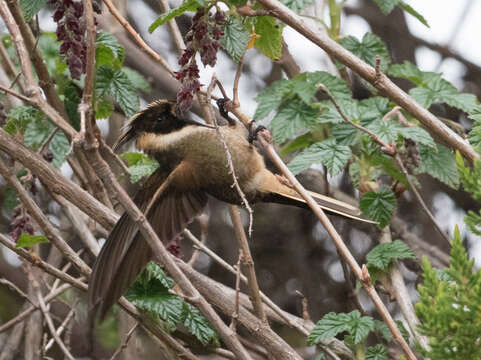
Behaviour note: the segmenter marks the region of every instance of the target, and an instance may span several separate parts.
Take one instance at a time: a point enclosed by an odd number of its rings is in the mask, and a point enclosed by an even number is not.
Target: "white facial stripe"
[[[176,145],[183,139],[187,136],[189,136],[199,131],[205,130],[206,129],[201,127],[195,126],[187,126],[181,129],[167,134],[163,134],[147,133],[140,136],[137,140],[136,144],[138,149],[154,151],[164,151]]]

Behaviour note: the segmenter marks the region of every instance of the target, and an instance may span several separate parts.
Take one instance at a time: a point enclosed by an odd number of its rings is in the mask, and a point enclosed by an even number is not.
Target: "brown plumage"
[[[160,166],[158,170],[150,176],[136,195],[134,201],[143,212],[151,206],[146,216],[161,240],[166,243],[174,239],[202,210],[207,202],[207,194],[231,204],[242,205],[242,200],[233,185],[233,179],[228,168],[224,147],[215,129],[197,122],[180,118],[176,114],[176,103],[161,100],[153,103],[134,117],[126,126],[115,147],[116,148],[135,138],[137,148],[156,158]],[[89,308],[99,313],[102,318],[108,310],[128,288],[151,257],[150,248],[142,237],[133,221],[125,213],[115,226],[95,263],[89,287]],[[307,208],[304,200],[292,189],[279,181],[277,177],[267,169],[263,159],[255,147],[247,141],[247,130],[240,124],[220,126],[231,155],[238,182],[247,199],[251,203],[262,201],[273,202]],[[326,211],[365,222],[357,208],[332,198],[311,192],[311,194]],[[164,189],[151,205],[150,203],[160,186]]]

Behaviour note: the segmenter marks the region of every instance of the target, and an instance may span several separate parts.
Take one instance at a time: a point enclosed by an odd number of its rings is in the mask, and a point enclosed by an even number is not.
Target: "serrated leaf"
[[[36,120],[29,123],[24,133],[24,144],[29,147],[34,148],[32,149],[37,150],[48,137],[54,128],[51,124],[46,121]]]
[[[292,85],[290,81],[285,79],[277,81],[272,84],[257,95],[256,100],[258,104],[256,111],[254,115],[254,120],[258,121],[263,119],[269,115],[271,111],[276,110],[280,106],[282,102],[284,97],[291,93],[292,89]]]
[[[374,325],[375,331],[378,331],[388,343],[389,342],[392,340],[392,335],[389,328],[385,322],[374,319]]]
[[[399,132],[402,136],[418,143],[424,145],[428,147],[434,148],[437,146],[436,145],[429,133],[422,128],[418,127],[401,127],[400,129],[399,127]]]
[[[430,147],[419,144],[419,154],[421,158],[421,163],[416,173],[426,173],[439,180],[449,186],[457,189],[459,185],[459,175],[457,169],[455,157],[451,150],[444,146],[437,143],[437,151]]]
[[[166,289],[171,289],[174,285],[174,280],[166,275],[162,268],[153,262],[149,262],[145,268],[140,276],[144,282],[149,282],[154,279],[160,282]]]
[[[317,122],[322,123],[327,123],[336,124],[345,123],[344,119],[339,112],[332,102],[328,101],[322,103],[322,111]],[[357,123],[359,120],[361,115],[359,110],[357,101],[351,99],[349,100],[338,100],[337,104],[341,109],[343,114],[349,119]]]
[[[295,12],[298,13],[307,6],[311,5],[314,1],[312,0],[282,0],[282,3],[289,8]]]
[[[104,98],[99,98],[101,99],[96,99],[95,106],[95,118],[98,119],[104,119],[109,118],[112,114],[114,110],[114,106],[112,102],[108,99]]]
[[[27,22],[29,22],[40,10],[46,6],[46,0],[20,0],[19,2],[24,17]]]
[[[121,157],[127,161],[129,168],[132,183],[139,181],[142,177],[150,175],[160,166],[157,161],[150,158],[146,155],[142,153],[132,152],[122,154]]]
[[[54,157],[52,163],[55,167],[59,168],[64,162],[67,156],[70,151],[71,146],[68,140],[63,132],[60,129],[54,136],[52,140],[49,145],[49,150],[53,153]]]
[[[389,75],[400,78],[406,79],[414,83],[418,86],[420,86],[423,84],[423,80],[429,73],[431,77],[432,76],[439,75],[435,73],[431,72],[430,73],[426,72],[422,72],[417,66],[408,61],[404,61],[404,64],[394,64],[390,66],[388,71]]]
[[[391,110],[389,106],[389,100],[383,97],[370,97],[372,98],[365,99],[358,102],[359,111],[360,115],[360,121],[363,126],[368,126],[373,120],[381,119]]]
[[[106,66],[102,66],[97,71],[95,88],[96,87],[97,96],[101,97],[110,96],[118,103],[128,118],[133,115],[139,110],[139,100],[135,88],[125,73],[121,70],[114,70],[113,68]]]
[[[274,139],[276,143],[282,143],[288,139],[299,134],[300,131],[305,130],[314,125],[319,115],[318,110],[307,105],[297,97],[285,103],[280,107],[278,112],[271,122],[271,125]]]
[[[147,286],[143,286],[137,281],[128,291],[126,296],[128,300],[133,302],[137,307],[156,315],[168,323],[173,329],[181,320],[183,308],[183,301],[177,296],[169,293],[168,290],[157,281],[151,281]]]
[[[390,13],[394,8],[396,6],[400,3],[400,0],[374,0],[374,1],[379,7],[382,12],[386,15]]]
[[[118,69],[122,66],[124,59],[124,49],[118,42],[115,36],[104,31],[100,30],[97,35],[96,42],[96,66],[100,67],[104,65],[108,65],[114,67]]]
[[[424,25],[429,28],[430,27],[427,21],[420,13],[415,10],[409,5],[403,1],[402,0],[399,6],[399,7],[417,19]]]
[[[18,131],[24,133],[26,130],[29,123],[36,120],[40,115],[38,110],[30,106],[17,106],[9,111],[7,115],[8,122],[7,123],[8,126],[6,132],[8,128],[10,134],[14,134]]]
[[[369,347],[366,352],[366,360],[388,360],[388,354],[387,350],[384,345],[378,344],[377,345],[373,347]]]
[[[284,156],[294,151],[300,150],[305,148],[313,144],[314,140],[311,132],[309,132],[305,134],[298,137],[288,144],[282,148],[281,153]]]
[[[142,74],[128,67],[123,67],[122,70],[127,76],[128,78],[135,88],[143,91],[147,93],[150,93],[152,89],[149,83]]]
[[[370,159],[371,165],[380,167],[384,173],[390,176],[395,180],[399,181],[407,187],[409,187],[409,184],[405,176],[396,166],[392,157],[378,151],[372,155]],[[413,179],[410,180],[414,181]]]
[[[372,318],[364,316],[362,318],[360,312],[356,310],[349,313],[339,313],[337,314],[332,312],[326,315],[317,322],[314,328],[308,337],[307,341],[308,345],[313,345],[334,337],[341,332],[348,331],[352,337],[355,344],[361,343],[374,328],[374,322]]]
[[[389,189],[384,187],[377,192],[369,192],[363,195],[360,201],[360,208],[364,214],[373,220],[379,222],[379,226],[382,228],[386,226],[390,221],[396,207],[397,203],[396,198],[393,192]]]
[[[380,139],[389,144],[395,142],[398,136],[398,134],[402,129],[397,123],[390,121],[386,121],[379,119],[371,122],[367,127],[367,128],[375,133]]]
[[[349,318],[348,314],[342,313],[337,314],[333,312],[331,312],[324,316],[318,321],[309,335],[307,339],[307,345],[314,345],[322,342],[326,340],[334,337],[338,334],[348,330],[349,328]]]
[[[256,38],[254,43],[254,47],[261,51],[265,55],[271,59],[276,60],[280,58],[282,54],[282,27],[278,25],[275,18],[270,16],[258,16],[255,25],[255,33],[260,36]]]
[[[481,105],[478,105],[474,108],[473,108],[469,114],[469,118],[475,121],[481,121]]]
[[[323,164],[328,170],[331,176],[335,175],[342,171],[346,165],[352,154],[350,147],[344,145],[340,145],[336,143],[335,139],[329,139],[322,142],[313,144],[310,147],[303,151],[288,164],[289,168],[295,175],[311,166],[312,164],[319,163]]]
[[[366,339],[370,332],[374,330],[374,319],[370,317],[366,316],[361,316],[359,311],[355,310],[348,314],[350,318],[349,323],[350,329],[348,330],[353,338],[355,344],[358,344],[362,342]]]
[[[7,186],[3,187],[3,202],[2,206],[5,210],[7,214],[7,215],[11,215],[16,206],[19,204],[17,197],[16,192],[14,188],[7,185]]]
[[[43,235],[31,235],[27,233],[24,233],[19,236],[16,245],[17,248],[23,247],[21,248],[29,248],[39,243],[43,243],[48,242],[48,239]]]
[[[169,21],[179,16],[188,11],[195,11],[202,5],[199,1],[195,0],[187,0],[182,3],[179,7],[173,9],[168,12],[161,15],[150,25],[148,29],[149,33],[152,33],[155,29]]]
[[[213,344],[219,347],[218,337],[216,333],[213,329],[209,322],[200,311],[189,303],[184,302],[183,306],[182,319],[181,319],[185,327],[189,329],[190,333],[194,335],[203,345]]]
[[[40,50],[43,59],[50,75],[54,76],[57,74],[62,74],[67,68],[66,62],[60,58],[59,54],[60,44],[57,40],[57,37],[55,33],[44,33],[39,37],[38,44],[38,49]],[[57,81],[60,79],[56,79]]]
[[[340,40],[340,44],[345,48],[372,66],[375,66],[376,60],[376,55],[379,55],[381,60],[380,67],[383,71],[387,68],[391,61],[388,50],[386,45],[377,35],[370,33],[366,33],[363,37],[361,41],[353,36],[348,36]]]
[[[358,141],[359,130],[352,125],[346,122],[339,124],[335,124],[332,128],[332,134],[336,140],[338,144],[346,145],[351,146],[355,145]]]
[[[78,111],[78,106],[81,100],[81,92],[77,87],[71,84],[64,88],[64,104],[66,112],[71,124],[73,125],[76,130],[80,130],[80,117]]]
[[[237,63],[245,52],[250,39],[250,33],[246,29],[244,25],[240,16],[230,15],[224,29],[224,35],[220,39],[221,45],[233,59]]]
[[[405,258],[415,259],[416,257],[410,248],[400,240],[396,240],[392,242],[380,244],[373,248],[366,256],[368,266],[374,266],[381,270],[387,270],[390,265],[394,259],[407,259]]]
[[[7,121],[5,125],[3,125],[2,129],[8,133],[8,134],[13,136],[14,135],[18,133],[17,128],[14,120],[11,119]]]
[[[293,91],[307,103],[310,104],[315,94],[319,91],[318,86],[320,84],[324,85],[329,91],[333,98],[337,101],[347,100],[346,101],[352,100],[352,95],[351,91],[345,82],[345,81],[326,72],[319,71],[317,72],[307,72],[297,75],[290,80],[293,85]]]

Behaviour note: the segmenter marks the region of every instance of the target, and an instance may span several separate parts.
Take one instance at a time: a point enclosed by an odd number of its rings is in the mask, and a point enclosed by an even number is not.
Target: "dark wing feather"
[[[137,276],[152,256],[150,248],[141,235],[136,225],[125,212],[115,226],[100,253],[95,263],[89,285],[89,309],[93,311],[93,317],[97,312],[102,319],[110,308],[122,295],[134,281]],[[164,243],[173,239],[200,213],[207,203],[207,196],[201,192],[179,192],[172,186],[167,186],[164,192],[152,206],[147,217],[153,228]],[[149,178],[144,187],[137,194],[134,200],[137,206],[144,212],[157,190],[166,177],[159,170]]]

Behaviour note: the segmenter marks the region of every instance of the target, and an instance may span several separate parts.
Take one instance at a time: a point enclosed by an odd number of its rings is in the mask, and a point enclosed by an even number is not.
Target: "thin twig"
[[[0,284],[4,284],[5,285],[13,291],[17,293],[20,297],[24,298],[25,300],[31,304],[36,307],[36,306],[31,300],[28,296],[28,295],[24,293],[21,289],[16,286],[16,285],[4,278],[0,278]]]
[[[240,78],[242,74],[243,64],[245,55],[245,51],[240,58],[237,65],[237,68],[233,85],[233,106],[236,107],[240,107],[239,97],[239,93],[238,91]]]
[[[247,238],[242,224],[242,220],[240,215],[239,210],[235,205],[229,206],[229,211],[233,224],[236,239],[238,243],[241,253],[240,259],[242,259],[242,263],[245,267],[248,281],[249,292],[251,297],[255,313],[264,323],[268,324],[266,315],[265,314],[260,295],[260,291],[255,271],[254,262],[250,250]]]
[[[104,0],[104,2],[108,8],[110,12],[134,39],[141,47],[144,51],[161,64],[163,68],[167,71],[174,77],[174,72],[163,57],[162,57],[146,44],[137,32],[133,28],[125,18],[123,17],[110,0]]]
[[[296,290],[296,295],[301,299],[302,307],[302,315],[304,320],[308,321],[312,321],[312,320],[309,314],[308,307],[308,303],[307,299],[303,293],[298,290]]]
[[[115,360],[125,349],[128,345],[128,343],[130,339],[139,325],[138,321],[137,323],[133,324],[135,325],[127,332],[126,336],[121,345],[119,346],[110,359],[111,360]]]
[[[60,326],[57,328],[56,332],[58,336],[61,336],[63,332],[67,327],[69,323],[73,318],[75,314],[75,306],[77,302],[78,301],[76,301]],[[51,338],[45,346],[43,351],[47,352],[53,345],[54,341],[53,337],[52,340]],[[67,344],[66,347],[68,348]]]
[[[12,90],[8,87],[1,85],[0,86],[0,90],[21,100],[25,101],[26,103],[33,104],[33,102],[30,98],[23,95],[13,90]]]
[[[47,147],[53,139],[59,129],[57,126],[49,135],[38,150],[37,152],[38,154],[42,154],[43,152]]]
[[[237,263],[237,267],[235,286],[235,306],[234,311],[231,317],[231,322],[230,327],[235,333],[237,330],[237,321],[239,314],[239,302],[240,286],[241,268],[242,250],[239,250],[239,255]]]
[[[52,336],[59,347],[67,358],[71,360],[75,360],[57,333],[55,327],[51,318],[43,297],[41,293],[40,286],[35,278],[33,281],[33,285],[36,291],[37,298],[41,311],[43,314],[48,327]]]

